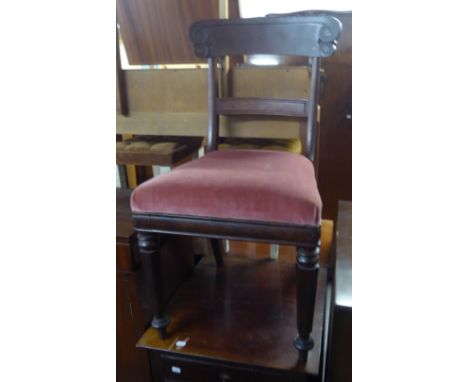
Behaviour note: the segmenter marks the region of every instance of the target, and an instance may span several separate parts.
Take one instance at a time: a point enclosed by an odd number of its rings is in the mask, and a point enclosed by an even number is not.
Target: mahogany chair
[[[203,157],[182,165],[171,172],[147,181],[135,189],[131,198],[133,218],[143,262],[146,284],[152,301],[153,327],[159,329],[162,337],[166,337],[169,319],[165,312],[161,279],[162,275],[160,249],[165,234],[191,235],[215,239],[226,239],[286,244],[297,246],[297,323],[298,335],[294,342],[296,349],[306,352],[314,347],[311,334],[319,263],[322,202],[317,187],[313,162],[315,154],[320,58],[333,55],[341,30],[341,23],[333,16],[286,16],[246,19],[196,21],[189,30],[196,56],[208,59],[208,153]],[[241,54],[267,54],[301,56],[309,57],[311,68],[310,94],[308,99],[217,98],[217,60],[221,57]],[[266,115],[307,119],[302,155],[279,151],[234,149],[218,151],[219,114],[228,115]]]

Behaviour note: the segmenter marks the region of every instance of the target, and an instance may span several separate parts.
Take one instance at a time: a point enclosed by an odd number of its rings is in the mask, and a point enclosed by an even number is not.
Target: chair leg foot
[[[315,303],[315,298],[317,286],[317,282],[319,267],[320,243],[319,241],[315,247],[297,247],[296,269],[297,277],[297,322],[298,336],[294,341],[294,346],[300,351],[308,351],[312,349],[315,344],[310,336],[312,329],[313,318]]]
[[[310,350],[314,347],[314,343],[313,339],[310,338],[304,339],[299,336],[297,336],[293,342],[293,343],[297,350],[302,351],[308,351]]]
[[[159,318],[153,317],[153,319],[151,323],[151,326],[157,329],[158,329],[159,332],[162,340],[168,337],[167,332],[167,326],[169,325],[170,321],[169,317],[166,315],[162,316],[164,317]]]

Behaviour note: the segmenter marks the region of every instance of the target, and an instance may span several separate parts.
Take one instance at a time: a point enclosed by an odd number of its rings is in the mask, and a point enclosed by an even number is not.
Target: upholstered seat
[[[320,224],[322,202],[318,191],[312,162],[305,157],[297,154],[264,150],[251,150],[231,149],[211,152],[199,159],[180,166],[171,172],[147,181],[136,188],[132,195],[131,206],[134,213],[150,213],[218,218],[223,219],[290,223],[291,224],[315,226]]]

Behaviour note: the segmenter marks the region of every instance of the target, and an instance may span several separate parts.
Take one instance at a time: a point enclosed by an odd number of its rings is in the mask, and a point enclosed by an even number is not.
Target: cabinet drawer
[[[249,370],[245,369],[230,367],[225,367],[207,362],[170,356],[162,355],[163,375],[165,381],[180,381],[201,382],[210,381],[223,382],[252,381]]]
[[[292,374],[284,373],[272,373],[257,371],[250,368],[246,368],[227,366],[217,363],[206,361],[202,361],[194,359],[170,356],[162,354],[161,356],[164,381],[191,382],[235,382],[239,381],[246,382],[288,382],[297,381]]]

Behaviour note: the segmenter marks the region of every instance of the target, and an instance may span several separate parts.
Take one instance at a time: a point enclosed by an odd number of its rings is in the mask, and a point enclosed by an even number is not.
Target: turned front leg
[[[298,247],[297,250],[297,313],[297,323],[298,335],[294,342],[295,347],[301,351],[307,351],[313,348],[314,343],[310,335],[312,328],[318,274],[319,266],[320,242],[314,247]]]
[[[167,335],[166,329],[169,323],[169,319],[165,312],[165,306],[163,285],[161,263],[161,236],[153,233],[138,233],[138,242],[143,268],[144,277],[151,309],[153,317],[151,325],[159,330],[163,340]]]

